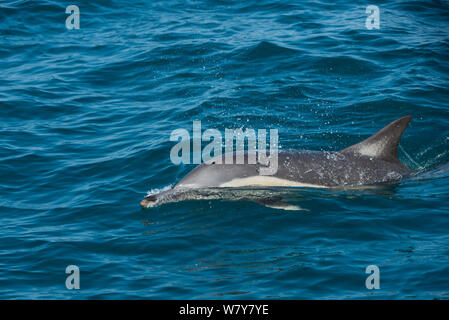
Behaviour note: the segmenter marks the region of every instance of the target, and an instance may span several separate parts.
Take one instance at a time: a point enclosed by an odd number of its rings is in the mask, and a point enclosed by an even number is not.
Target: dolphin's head
[[[140,202],[140,204],[142,207],[147,208],[153,207],[156,205],[158,198],[158,194],[155,194],[147,196]]]
[[[147,195],[140,203],[141,206],[145,208],[150,208],[158,206],[164,203],[178,201],[178,199],[176,199],[180,196],[178,195],[175,189],[171,188],[171,186],[165,188],[161,190],[157,190],[155,194],[153,190],[152,193]]]

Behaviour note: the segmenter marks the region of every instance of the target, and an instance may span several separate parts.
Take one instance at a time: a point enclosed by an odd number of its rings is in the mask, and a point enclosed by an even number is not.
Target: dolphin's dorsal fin
[[[392,122],[382,129],[365,140],[342,150],[341,153],[351,153],[363,155],[387,161],[392,162],[400,162],[398,158],[398,145],[402,135],[412,118],[411,116],[406,116]]]

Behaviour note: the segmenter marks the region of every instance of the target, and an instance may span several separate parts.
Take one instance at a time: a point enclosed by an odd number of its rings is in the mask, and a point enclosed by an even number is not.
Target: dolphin
[[[294,187],[321,188],[359,188],[378,185],[395,183],[409,176],[414,172],[400,161],[398,157],[398,145],[402,135],[412,118],[411,116],[405,116],[392,122],[365,140],[339,151],[315,151],[283,150],[278,153],[278,171],[272,175],[259,175],[260,168],[265,165],[260,163],[248,164],[248,153],[245,154],[245,164],[236,164],[235,155],[233,164],[225,164],[224,159],[225,155],[221,156],[223,161],[212,161],[208,164],[201,164],[189,173],[171,189],[146,196],[141,202],[141,206],[146,208],[157,206],[164,203],[186,200],[207,199],[242,200],[254,201],[269,207],[288,210],[299,210],[300,208],[282,202],[282,194],[264,193],[261,189],[277,187],[287,188]]]

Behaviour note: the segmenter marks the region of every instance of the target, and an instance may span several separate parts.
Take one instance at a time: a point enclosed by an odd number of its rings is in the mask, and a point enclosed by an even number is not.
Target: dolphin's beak
[[[157,199],[156,195],[152,195],[145,197],[140,203],[141,206],[145,208],[147,208],[155,204],[155,203]]]
[[[149,203],[150,202],[145,199],[143,199],[140,203],[141,206],[145,208],[146,207],[148,206]]]

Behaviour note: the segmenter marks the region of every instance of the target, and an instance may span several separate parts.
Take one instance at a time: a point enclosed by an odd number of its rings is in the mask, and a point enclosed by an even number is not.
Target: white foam
[[[162,192],[168,191],[168,190],[172,189],[173,185],[169,185],[162,188],[158,188],[152,189],[148,191],[147,192],[146,197],[156,194],[158,194]]]

